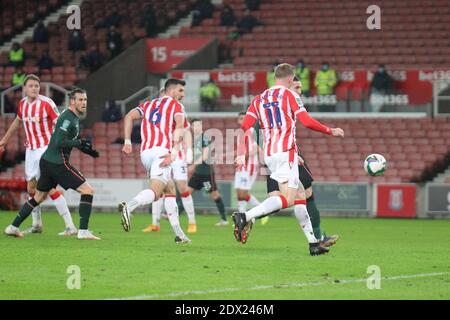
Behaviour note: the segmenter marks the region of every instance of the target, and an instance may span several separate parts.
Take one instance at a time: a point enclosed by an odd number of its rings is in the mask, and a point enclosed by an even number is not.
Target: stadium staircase
[[[444,172],[437,175],[433,180],[434,183],[450,183],[450,166],[448,166],[448,167]]]
[[[26,38],[21,44],[27,56],[24,71],[28,73],[40,73],[36,65],[39,58],[45,50],[49,49],[56,66],[50,72],[41,75],[41,80],[45,82],[53,82],[67,88],[84,79],[88,76],[89,72],[78,68],[80,57],[93,46],[97,45],[105,57],[110,57],[106,45],[107,29],[94,27],[95,23],[104,19],[116,9],[122,16],[122,21],[118,30],[122,35],[124,48],[127,48],[136,41],[146,36],[144,28],[139,27],[143,6],[149,2],[147,0],[125,1],[116,0],[112,1],[104,0],[84,0],[81,5],[82,29],[86,44],[86,51],[79,51],[75,53],[68,50],[68,43],[70,32],[66,26],[66,16],[62,16],[55,22],[50,22],[47,27],[49,31],[49,44],[34,43],[31,38]],[[158,29],[163,30],[175,23],[190,11],[197,0],[180,1],[172,0],[156,0],[151,2],[154,6],[156,15],[158,19]],[[0,55],[0,88],[9,88],[15,68],[8,66],[8,53],[3,51]],[[16,101],[18,97],[11,97]]]
[[[13,38],[16,41],[22,42],[23,39],[14,37],[19,34],[27,28],[27,31],[34,27],[37,21],[44,18],[49,14],[61,8],[69,0],[43,0],[39,1],[21,0],[3,0],[0,4],[0,45]],[[6,44],[8,49],[12,41]],[[4,52],[4,48],[2,45],[0,52]]]

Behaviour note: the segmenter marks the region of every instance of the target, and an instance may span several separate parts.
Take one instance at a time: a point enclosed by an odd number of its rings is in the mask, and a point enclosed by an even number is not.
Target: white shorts
[[[147,174],[150,179],[156,179],[161,181],[167,184],[171,175],[171,168],[170,166],[162,168],[160,166],[163,160],[162,157],[168,154],[169,150],[165,148],[161,147],[153,147],[155,148],[148,149],[141,152],[141,161],[147,171]]]
[[[298,189],[300,184],[298,168],[298,158],[296,154],[290,151],[273,154],[272,156],[265,157],[265,162],[270,172],[270,177],[280,183],[284,183],[288,182],[288,187]]]
[[[247,171],[237,171],[235,174],[234,188],[237,189],[246,190],[250,190],[255,182],[257,177],[257,170],[254,170],[253,174],[252,175]]]
[[[39,163],[41,158],[43,154],[47,149],[47,146],[41,148],[33,150],[27,148],[26,150],[25,163],[25,173],[26,181],[30,181],[34,179],[38,180],[40,176],[40,170]]]
[[[183,160],[178,159],[174,161],[171,163],[173,179],[176,181],[187,181],[188,179],[188,174],[187,163]]]

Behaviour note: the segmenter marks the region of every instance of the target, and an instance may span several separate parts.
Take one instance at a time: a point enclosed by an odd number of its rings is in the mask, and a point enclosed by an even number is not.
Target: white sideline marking
[[[144,295],[120,298],[106,299],[107,300],[136,300],[153,299],[170,298],[191,295],[206,295],[216,293],[224,293],[240,291],[251,291],[278,288],[310,287],[331,284],[339,285],[340,284],[345,284],[362,282],[366,282],[368,278],[359,278],[361,279],[337,280],[340,282],[329,281],[292,283],[271,285],[262,285],[245,288],[229,288],[205,290],[199,290],[180,292],[174,292],[162,294],[158,294]],[[382,277],[381,280],[397,280],[418,278],[439,276],[446,275],[450,275],[450,272],[441,272],[439,273],[418,274],[410,275],[403,275],[387,277]]]

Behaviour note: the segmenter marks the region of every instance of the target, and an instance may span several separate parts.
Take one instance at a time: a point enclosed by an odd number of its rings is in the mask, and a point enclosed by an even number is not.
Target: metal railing
[[[450,81],[438,80],[440,81],[433,81],[433,112],[435,116],[450,116]],[[447,93],[441,95],[442,91],[447,91]]]
[[[51,95],[51,91],[56,91],[62,93],[64,96],[64,101],[63,105],[59,106],[58,107],[60,111],[64,110],[68,105],[69,103],[68,90],[60,86],[50,82],[41,82],[41,94],[45,95],[45,96],[49,97]],[[1,92],[0,97],[0,110],[2,116],[14,116],[16,113],[5,113],[6,97],[9,93],[17,91],[22,89],[22,85],[16,85],[5,90]],[[82,118],[83,120],[86,116],[86,113]],[[21,96],[24,97],[23,91]],[[42,92],[42,88],[44,88],[43,93]]]
[[[135,93],[128,97],[122,100],[115,100],[116,105],[119,107],[124,116],[127,112],[126,107],[127,109],[127,104],[140,98],[139,103],[143,102],[148,99],[152,99],[158,96],[159,92],[159,91],[156,87],[150,86],[148,86],[141,89]]]

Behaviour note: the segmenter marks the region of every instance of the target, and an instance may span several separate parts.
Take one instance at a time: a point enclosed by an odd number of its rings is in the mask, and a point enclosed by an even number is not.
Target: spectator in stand
[[[26,77],[26,75],[24,72],[22,67],[20,66],[18,67],[16,67],[16,69],[14,73],[13,72],[12,80],[11,82],[12,86],[22,85]]]
[[[193,10],[193,14],[192,18],[191,27],[195,27],[200,25],[202,20],[201,17],[200,12],[197,10]]]
[[[116,122],[122,119],[122,114],[116,104],[112,99],[105,104],[105,109],[102,115],[102,122],[107,122],[105,123],[112,122]]]
[[[43,70],[50,70],[53,68],[54,64],[54,62],[52,58],[50,57],[49,52],[47,49],[46,51],[44,51],[37,64],[37,65],[42,73]]]
[[[234,12],[231,6],[230,5],[226,5],[222,8],[220,18],[220,25],[223,26],[230,27],[228,26],[233,26],[236,24],[236,20]]]
[[[191,27],[194,27],[200,25],[203,20],[203,19],[208,18],[212,18],[212,17],[214,10],[214,6],[212,5],[210,0],[200,0],[197,4],[193,12],[193,17]]]
[[[69,50],[74,52],[78,51],[82,51],[85,50],[85,40],[83,35],[80,30],[73,30],[70,35],[69,38],[69,44],[68,48]]]
[[[317,90],[317,94],[319,97],[325,97],[322,99],[326,99],[326,96],[334,95],[334,89],[337,83],[337,78],[335,70],[331,69],[328,62],[323,62],[321,70],[316,73],[315,80],[315,85]],[[334,106],[330,104],[324,102],[319,104],[318,109],[319,112],[329,111],[333,111]]]
[[[202,0],[198,3],[197,8],[200,13],[202,20],[206,18],[212,18],[214,10],[214,6],[212,4],[210,0]]]
[[[40,21],[34,30],[33,35],[33,41],[36,43],[47,43],[49,38],[48,30],[42,21]]]
[[[379,64],[378,69],[375,73],[372,80],[370,88],[372,94],[373,93],[384,94],[388,94],[392,93],[393,89],[394,80],[393,79],[386,70],[385,65]]]
[[[141,19],[140,26],[141,28],[145,28],[147,37],[154,37],[157,33],[157,21],[153,6],[149,3],[144,6],[144,11]]]
[[[296,69],[296,74],[299,79],[300,79],[302,87],[301,90],[302,96],[309,97],[310,95],[310,70],[305,64],[302,58],[297,62]]]
[[[328,95],[332,95],[334,93],[334,89],[337,83],[337,79],[335,70],[331,69],[330,70],[329,63],[327,62],[323,62],[321,70],[317,72],[315,79],[315,85],[317,89],[317,94],[320,96]]]
[[[217,105],[218,100],[221,96],[221,92],[220,89],[215,82],[211,79],[209,81],[200,88],[200,92],[201,104],[203,108],[204,111],[214,111]]]
[[[16,67],[23,66],[25,62],[25,53],[23,49],[20,45],[20,44],[16,42],[14,43],[13,43],[12,47],[9,53],[9,59],[10,65]]]
[[[108,34],[107,35],[107,47],[111,55],[111,58],[113,58],[119,54],[122,50],[123,43],[121,33],[117,32],[115,27],[111,26]]]
[[[122,18],[118,13],[119,12],[115,9],[114,9],[111,14],[106,17],[102,20],[95,24],[95,28],[99,29],[102,28],[108,28],[108,29],[112,26],[117,27],[115,28],[120,27],[120,23]]]
[[[383,100],[384,96],[393,93],[394,84],[394,80],[389,74],[383,64],[379,64],[378,68],[373,77],[370,87],[370,103],[372,107],[372,111],[377,112],[381,110],[384,104]]]
[[[247,33],[251,32],[255,26],[258,26],[263,24],[255,17],[251,14],[250,10],[246,9],[245,14],[242,18],[237,24],[238,30],[241,35]]]
[[[259,9],[260,1],[261,0],[245,0],[246,5],[247,7],[250,11],[254,11]]]
[[[90,50],[90,51],[81,56],[80,61],[80,66],[85,69],[90,70],[88,71],[93,72],[97,70],[103,65],[104,59],[104,55],[99,51],[98,46],[92,46]]]

